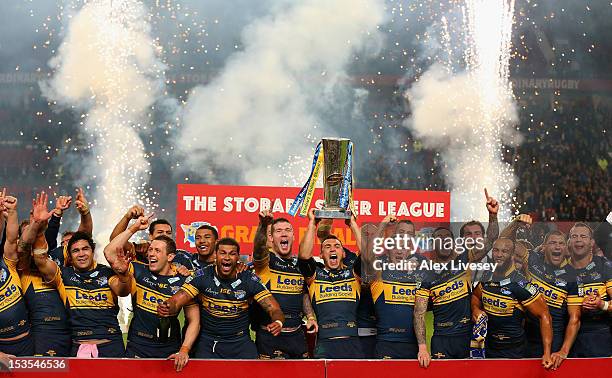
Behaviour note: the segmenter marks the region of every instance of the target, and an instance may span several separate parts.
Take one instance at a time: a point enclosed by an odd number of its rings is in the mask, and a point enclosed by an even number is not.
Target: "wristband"
[[[278,323],[282,329],[283,326],[283,322],[280,320],[275,320],[274,322]]]
[[[42,249],[34,249],[32,253],[35,255],[42,255],[47,253],[48,249],[44,248]]]
[[[609,305],[609,301],[604,301],[604,305],[602,310],[604,311],[608,311]]]
[[[186,346],[187,345],[182,345],[179,350],[179,353],[182,353],[180,352],[187,354],[189,354],[190,350],[190,347]]]

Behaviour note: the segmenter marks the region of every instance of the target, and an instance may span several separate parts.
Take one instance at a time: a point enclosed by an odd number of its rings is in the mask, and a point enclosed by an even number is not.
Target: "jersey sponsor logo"
[[[216,317],[227,318],[235,318],[239,316],[248,310],[248,305],[247,301],[243,300],[239,301],[231,300],[225,300],[213,298],[207,296],[201,295],[201,305],[204,310],[211,315]]]
[[[156,313],[158,304],[168,299],[169,296],[153,291],[149,290],[145,290],[139,286],[137,296],[136,303],[137,307],[144,310],[149,312]]]
[[[358,290],[356,280],[350,280],[335,282],[315,281],[315,298],[317,302],[344,300],[356,301],[358,294]]]
[[[70,308],[113,308],[115,305],[114,298],[110,289],[98,290],[91,291],[76,287],[68,287],[66,290],[68,300]]]
[[[604,299],[607,295],[605,284],[601,283],[593,283],[595,284],[580,285],[579,288],[579,296],[586,296],[595,295],[597,292]]]
[[[417,291],[416,284],[385,283],[384,290],[384,295],[385,303],[408,305],[414,305],[416,292]]]
[[[77,290],[75,293],[75,297],[77,301],[80,300],[86,300],[96,302],[107,301],[109,296],[105,293],[89,294],[86,292],[81,292]]]
[[[457,300],[466,297],[469,293],[469,284],[465,278],[449,281],[441,285],[432,288],[432,292],[434,293],[434,304],[440,304]]]
[[[0,293],[0,311],[3,311],[18,301],[21,297],[19,289],[17,285],[13,283],[4,287]]]
[[[511,316],[517,303],[514,299],[506,297],[496,295],[483,290],[482,295],[482,301],[484,308],[485,312],[492,315],[499,316]]]
[[[279,274],[275,274],[276,277],[270,280],[270,289],[272,292],[293,293],[302,293],[304,286],[304,280],[303,276],[291,275]]]
[[[539,280],[534,279],[530,285],[535,288],[535,292],[539,292],[544,296],[547,303],[552,306],[557,307],[561,307],[561,306],[567,297],[567,293],[557,288]]]

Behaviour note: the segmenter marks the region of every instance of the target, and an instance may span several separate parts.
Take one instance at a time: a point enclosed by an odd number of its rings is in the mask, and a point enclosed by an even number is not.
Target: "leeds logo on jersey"
[[[510,295],[512,294],[511,291],[505,288],[501,288],[500,290],[502,294],[506,295]]]
[[[105,276],[98,278],[96,281],[99,286],[103,286],[107,285],[108,281],[107,277],[103,277]]]
[[[170,287],[172,294],[176,294],[180,289],[180,287],[178,286],[172,286]]]
[[[4,269],[3,268],[0,274],[0,283],[1,283],[5,282],[8,276],[8,274],[6,270]]]
[[[246,297],[246,291],[242,290],[235,290],[234,293],[235,297],[240,300]]]

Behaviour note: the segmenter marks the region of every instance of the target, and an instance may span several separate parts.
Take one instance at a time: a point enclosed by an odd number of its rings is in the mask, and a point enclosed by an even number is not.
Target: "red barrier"
[[[99,377],[122,378],[193,377],[244,378],[273,378],[277,377],[294,378],[394,378],[442,377],[447,378],[520,378],[524,377],[533,378],[574,378],[578,377],[599,378],[609,378],[612,365],[612,358],[576,359],[566,360],[558,371],[547,371],[542,368],[539,360],[479,360],[433,361],[428,369],[420,369],[416,361],[382,361],[326,360],[277,361],[213,360],[192,360],[180,374],[175,372],[171,361],[138,359],[97,359],[93,360],[75,359],[68,359],[68,371],[48,371],[28,372],[14,371],[10,373],[0,373],[3,376],[22,378],[68,378]]]
[[[416,361],[349,361],[331,360],[326,363],[326,378],[374,378],[378,377],[391,378],[430,378],[434,377],[455,378],[538,378],[542,377],[567,378],[587,377],[592,378],[609,378],[612,365],[612,358],[603,358],[599,359],[578,359],[566,360],[557,371],[548,371],[543,368],[540,360],[532,359],[510,360],[477,360],[433,361],[427,369],[421,369]]]

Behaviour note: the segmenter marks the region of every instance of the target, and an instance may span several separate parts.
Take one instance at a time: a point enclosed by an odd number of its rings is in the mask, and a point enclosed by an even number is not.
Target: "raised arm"
[[[268,234],[267,232],[268,226],[272,224],[273,220],[273,216],[270,210],[265,209],[259,213],[259,225],[254,240],[253,261],[256,272],[267,266],[269,262],[269,251],[267,247]]]
[[[130,221],[133,219],[137,219],[145,215],[144,207],[143,209],[140,205],[135,205],[130,208],[117,224],[111,233],[110,238],[110,242],[116,237],[127,229]],[[124,249],[128,250],[131,246],[128,245],[127,241],[125,246],[124,244]]]
[[[184,289],[182,287],[180,290],[166,301],[158,304],[157,312],[159,316],[164,317],[168,317],[177,315],[180,310],[191,301],[193,297]]]
[[[359,253],[361,253],[362,245],[362,236],[361,229],[356,220],[356,215],[354,214],[353,213],[350,219],[345,221],[345,222],[349,227],[353,234],[354,235]]]
[[[5,218],[6,216],[6,228],[5,226],[6,240],[4,246],[4,257],[10,260],[17,260],[18,257],[17,252],[17,244],[19,229],[17,209],[17,198],[10,196],[3,196],[3,204],[6,211]]]
[[[117,258],[117,251],[124,251],[124,247],[128,242],[132,235],[141,230],[145,230],[149,227],[149,223],[154,214],[151,214],[146,217],[144,215],[139,217],[137,221],[115,237],[110,242],[104,249],[104,256],[111,266],[114,264]]]
[[[530,215],[525,214],[521,214],[515,218],[500,234],[500,238],[508,238],[516,241],[516,233],[519,229],[525,227],[529,227],[532,223],[532,219]]]
[[[489,196],[487,189],[485,188],[486,205],[489,215],[489,219],[487,227],[486,234],[484,253],[486,254],[491,249],[494,242],[498,239],[499,235],[499,228],[498,217],[499,205],[498,201],[494,198]],[[485,256],[483,254],[479,260]]]
[[[564,337],[563,343],[559,351],[557,351],[551,354],[551,358],[553,363],[553,369],[557,369],[567,357],[573,345],[581,325],[581,306],[572,306],[568,305],[567,308],[569,318]]]
[[[315,209],[311,208],[308,212],[308,216],[309,222],[307,226],[307,229],[300,243],[299,248],[298,258],[304,260],[309,260],[313,256],[313,252],[315,237],[317,229],[317,221],[314,214]]]
[[[82,188],[75,189],[77,193],[76,197],[75,206],[80,214],[81,218],[80,223],[78,230],[84,232],[88,233],[89,235],[93,235],[93,220],[90,211],[89,204],[85,196]]]
[[[58,271],[58,266],[53,260],[49,258],[47,251],[48,251],[47,241],[42,232],[44,225],[53,214],[47,210],[47,195],[43,192],[33,201],[32,222],[23,233],[24,241],[32,237],[31,234],[33,233],[35,239],[32,250],[32,255],[36,266],[46,283],[56,285],[57,283],[54,279]]]
[[[117,275],[110,278],[117,278],[115,279],[109,279],[109,286],[115,295],[120,297],[124,297],[131,294],[133,276],[129,269],[129,258],[123,249],[120,247],[114,252],[114,259],[113,263],[109,263],[111,267],[116,274]]]

